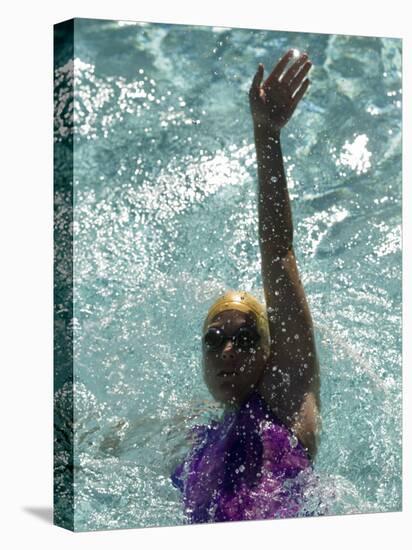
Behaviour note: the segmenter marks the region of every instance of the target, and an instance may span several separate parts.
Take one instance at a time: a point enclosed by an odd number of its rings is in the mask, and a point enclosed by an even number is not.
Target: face
[[[240,327],[250,328],[257,333],[256,323],[252,315],[235,310],[226,310],[215,316],[210,322],[207,328],[215,327],[223,331],[225,338],[220,346],[216,349],[208,349],[203,335],[202,342],[203,364],[203,376],[208,389],[216,400],[226,404],[239,405],[256,386],[263,372],[267,358],[262,346],[262,337],[255,344],[247,349],[239,349],[230,337],[238,332]]]

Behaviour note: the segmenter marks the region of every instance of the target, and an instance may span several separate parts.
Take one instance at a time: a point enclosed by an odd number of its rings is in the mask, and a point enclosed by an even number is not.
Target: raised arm
[[[313,457],[316,453],[319,428],[319,369],[315,346],[312,320],[302,283],[300,279],[293,247],[293,231],[291,207],[284,168],[280,140],[281,130],[290,118],[309,85],[309,81],[306,77],[311,65],[306,53],[295,57],[291,49],[284,55],[263,84],[263,64],[259,65],[249,93],[250,105],[253,119],[258,171],[258,196],[259,238],[262,260],[262,276],[268,313],[271,342],[270,357],[259,388],[260,392],[276,414],[293,429]]]

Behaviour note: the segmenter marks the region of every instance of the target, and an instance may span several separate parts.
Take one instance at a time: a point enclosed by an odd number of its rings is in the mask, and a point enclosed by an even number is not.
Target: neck
[[[230,402],[225,403],[224,408],[224,412],[226,413],[230,413],[237,412],[246,401],[250,398],[253,393],[257,391],[255,387],[253,387],[249,393],[242,397],[239,401],[235,402],[230,401]]]

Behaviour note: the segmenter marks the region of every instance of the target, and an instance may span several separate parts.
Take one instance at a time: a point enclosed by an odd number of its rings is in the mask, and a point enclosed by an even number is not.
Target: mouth
[[[235,371],[219,371],[217,374],[218,377],[233,377],[238,376],[239,373]]]

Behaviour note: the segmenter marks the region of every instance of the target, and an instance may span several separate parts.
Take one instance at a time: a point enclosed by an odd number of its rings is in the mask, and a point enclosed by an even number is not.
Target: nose
[[[232,340],[227,340],[222,352],[222,359],[225,360],[230,360],[235,358],[234,348]]]

